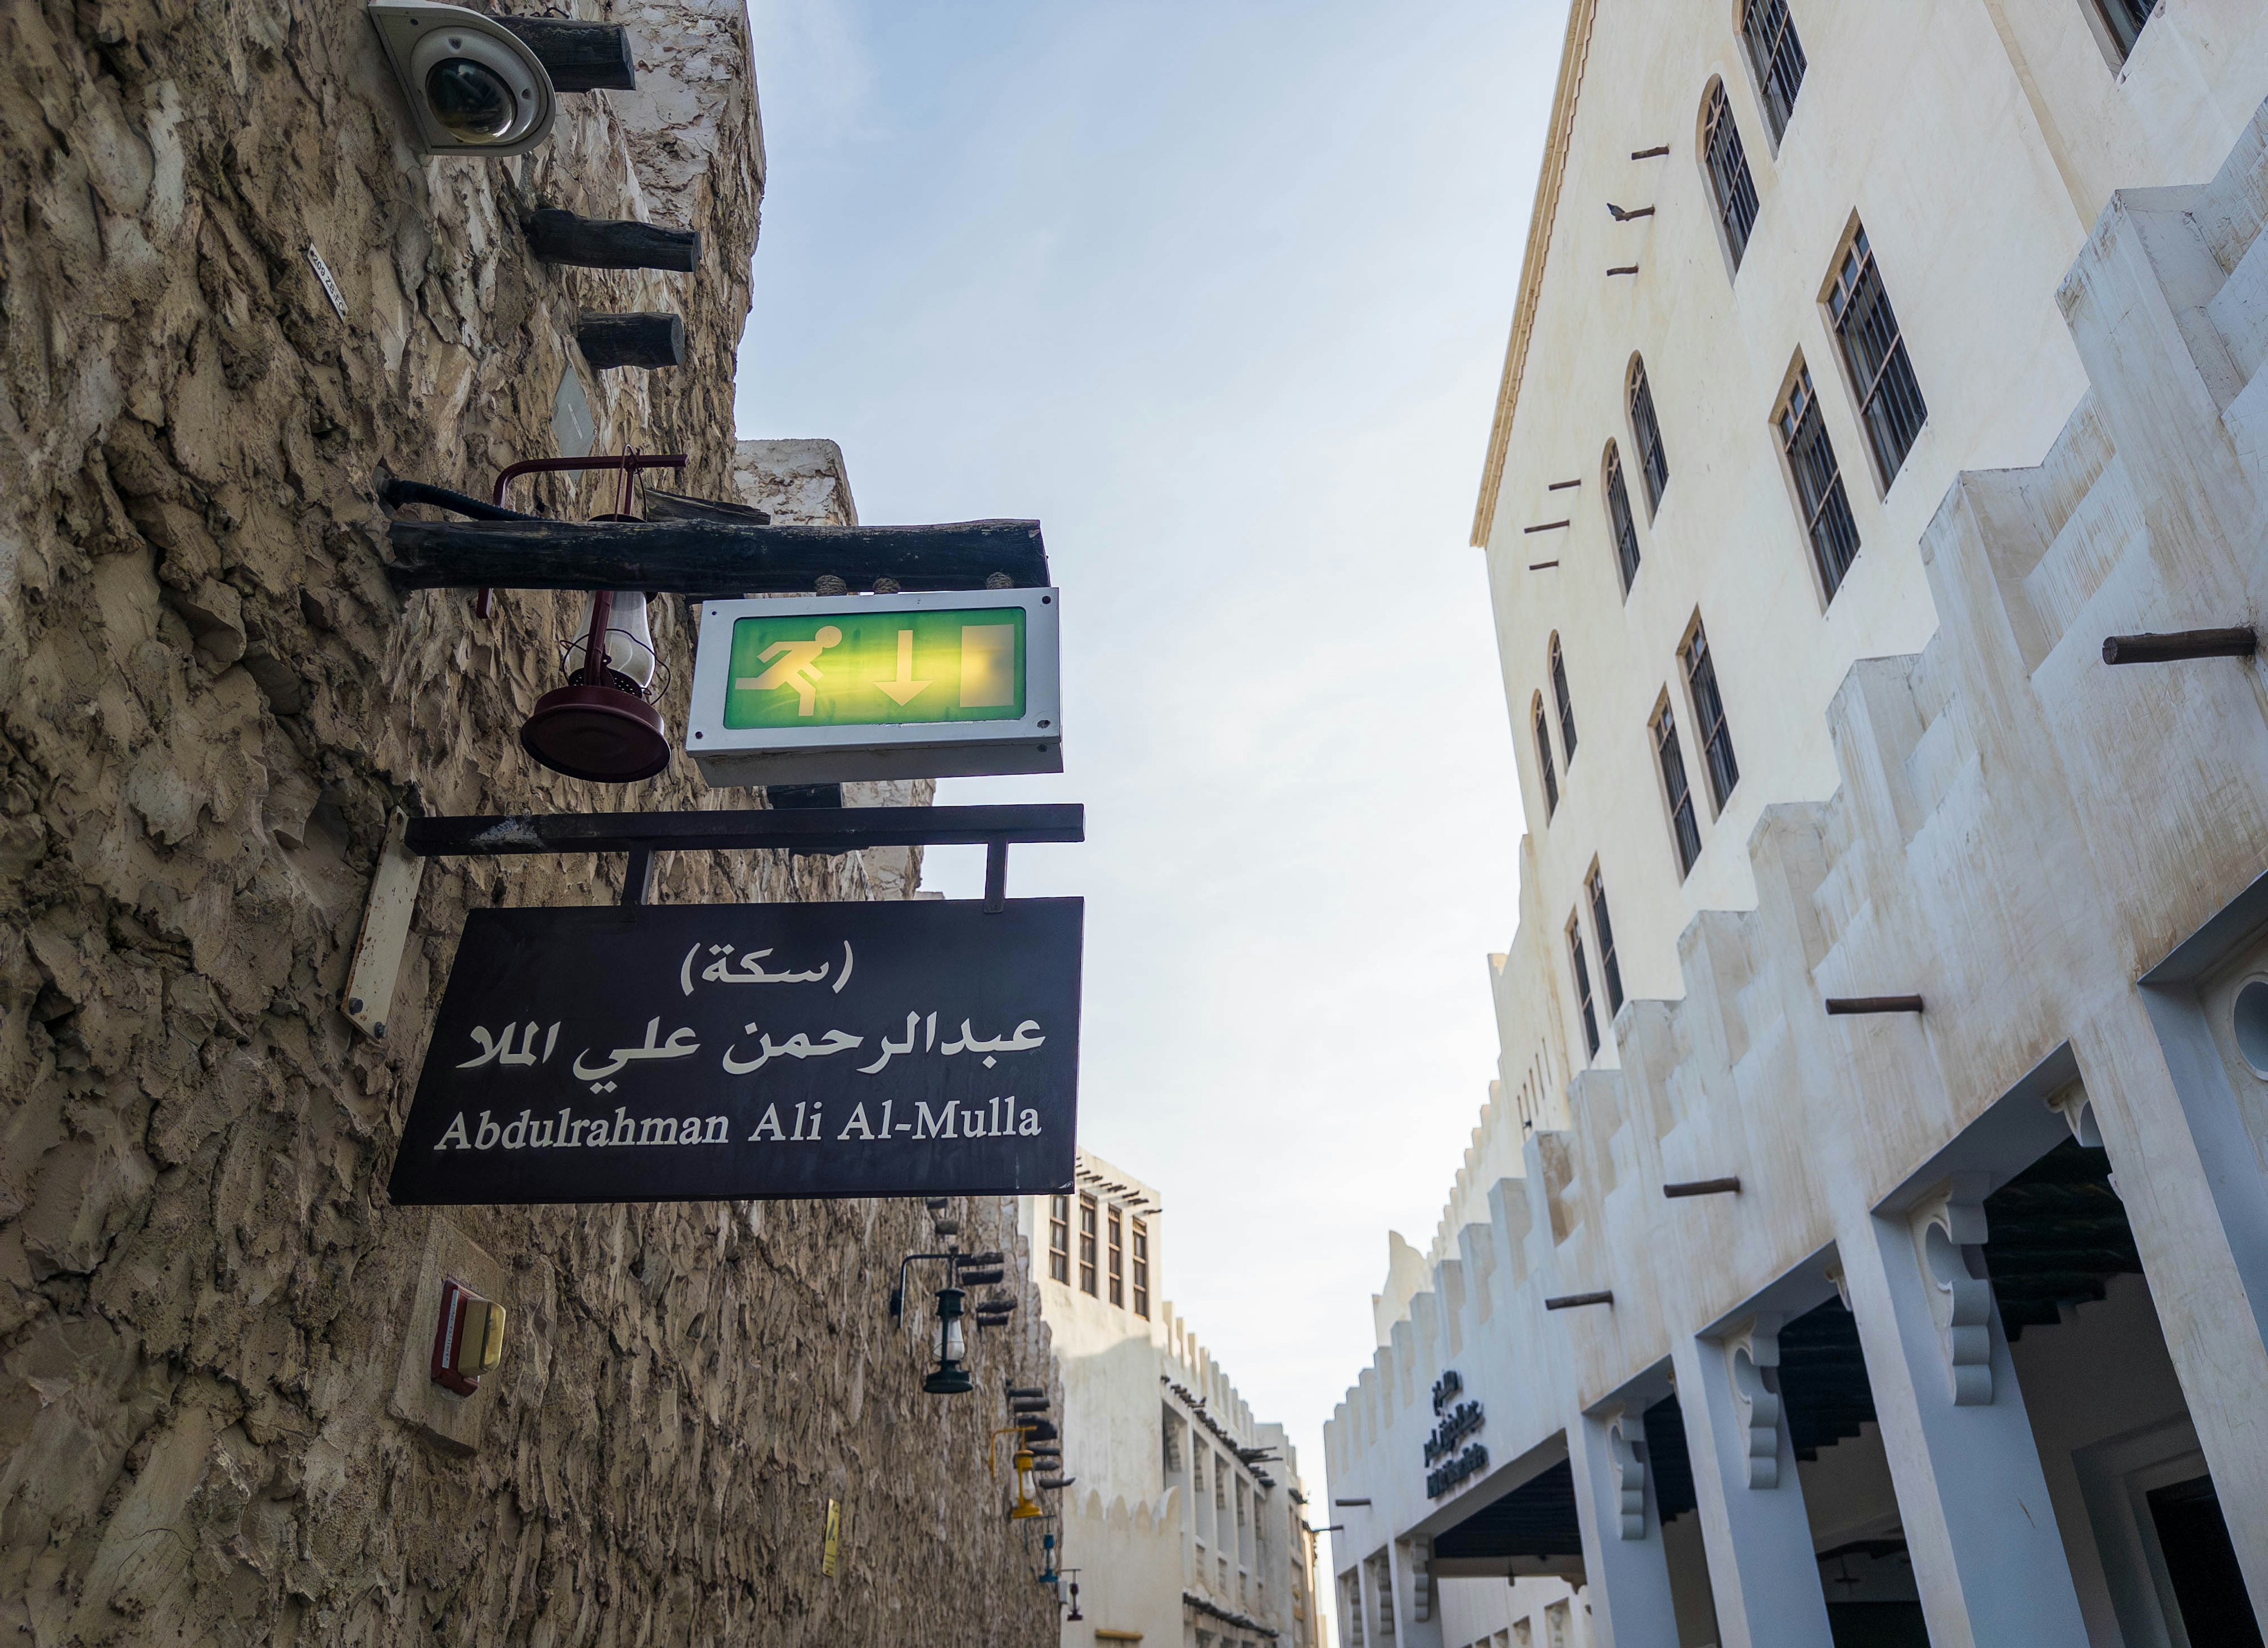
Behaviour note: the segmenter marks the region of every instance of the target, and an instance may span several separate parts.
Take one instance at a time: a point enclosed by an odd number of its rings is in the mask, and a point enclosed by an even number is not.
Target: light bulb
[[[965,1341],[961,1318],[957,1315],[942,1319],[939,1325],[939,1357],[940,1361],[959,1362],[965,1355]]]
[[[613,592],[606,648],[608,667],[634,682],[642,691],[651,685],[655,673],[656,661],[648,615],[646,597],[643,592]],[[594,596],[586,593],[566,661],[571,674],[583,670]]]

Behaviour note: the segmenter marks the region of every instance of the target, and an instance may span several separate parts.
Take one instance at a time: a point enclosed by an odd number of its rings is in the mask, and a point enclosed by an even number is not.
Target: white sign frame
[[[931,777],[1057,773],[1063,771],[1059,690],[1059,590],[1051,587],[825,597],[753,598],[703,601],[684,748],[713,788]],[[1025,613],[1025,714],[1020,719],[889,725],[727,728],[724,722],[733,627],[742,617],[769,618],[1020,608]]]

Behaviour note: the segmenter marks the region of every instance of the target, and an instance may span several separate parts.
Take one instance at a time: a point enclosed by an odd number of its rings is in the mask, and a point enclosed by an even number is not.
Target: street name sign
[[[1063,1192],[1073,1181],[1083,900],[1014,900],[990,912],[974,901],[486,909],[469,911],[388,1185],[397,1204],[504,1204]]]
[[[1058,591],[1012,589],[888,595],[706,601],[702,607],[686,746],[711,786],[730,786],[1062,771],[1058,696]]]

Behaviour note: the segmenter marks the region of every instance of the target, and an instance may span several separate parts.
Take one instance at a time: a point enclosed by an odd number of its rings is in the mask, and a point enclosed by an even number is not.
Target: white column
[[[1568,1438],[1594,1637],[1599,1648],[1678,1648],[1679,1640],[1652,1473],[1645,1465],[1642,1417],[1636,1410],[1582,1416],[1569,1428]]]
[[[1429,1597],[1428,1606],[1422,1610],[1425,1617],[1420,1620],[1418,1594],[1423,1554],[1410,1542],[1396,1539],[1390,1543],[1389,1551],[1393,1603],[1396,1624],[1395,1648],[1444,1648],[1438,1598]]]
[[[2106,1144],[2153,1299],[2257,1616],[2268,1623],[2268,1450],[2259,1446],[2259,1392],[2268,1386],[2268,1189],[2226,1065],[2195,995],[2185,990],[2146,989],[2139,992],[2161,1045],[2151,1049],[2123,1023],[2099,1021],[2080,1045],[2081,1066]]]
[[[1764,1366],[1776,1367],[1776,1318],[1759,1318],[1743,1333],[1726,1341],[1677,1336],[1671,1348],[1723,1648],[1830,1648],[1831,1637],[1800,1483],[1784,1415],[1760,1382],[1736,1390],[1732,1356],[1736,1349],[1748,1357],[1742,1382],[1756,1379]]]
[[[1372,1557],[1365,1556],[1357,1563],[1358,1586],[1355,1605],[1359,1614],[1358,1641],[1361,1648],[1380,1648],[1379,1623],[1383,1615],[1385,1600],[1378,1594]]]
[[[1843,1233],[1837,1246],[1933,1648],[2088,1648],[2088,1642],[2025,1409],[1988,1284],[1978,1291],[1940,1281],[1963,1263],[1982,1269],[1960,1247],[1973,1238],[1956,1212],[1949,1235],[1940,1226],[1940,1275],[1926,1275],[1912,1220],[1861,1213]]]

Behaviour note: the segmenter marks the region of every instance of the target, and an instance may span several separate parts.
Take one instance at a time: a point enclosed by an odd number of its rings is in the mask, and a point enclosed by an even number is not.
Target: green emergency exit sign
[[[878,726],[1021,719],[1026,710],[1026,622],[1020,607],[741,617],[733,622],[723,721],[727,729]]]
[[[854,780],[1060,772],[1062,766],[1058,675],[1058,592],[1049,587],[826,597],[707,600],[703,604],[685,747],[712,786],[792,784]]]

